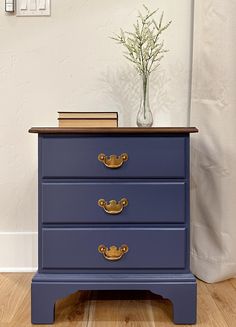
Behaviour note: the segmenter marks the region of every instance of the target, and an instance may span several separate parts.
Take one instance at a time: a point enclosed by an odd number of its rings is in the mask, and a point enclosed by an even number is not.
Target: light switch
[[[16,7],[17,15],[18,16],[50,16],[50,12],[51,0],[16,0],[16,4],[17,8]],[[9,0],[5,0],[7,1]]]
[[[9,13],[15,12],[14,11],[14,0],[5,0],[5,11]]]
[[[46,0],[39,0],[39,2],[38,9],[41,10],[45,10],[46,8]]]
[[[20,4],[20,9],[23,10],[27,10],[27,4],[28,0],[22,0]]]
[[[32,11],[36,11],[37,9],[37,7],[36,0],[30,0],[30,10]]]

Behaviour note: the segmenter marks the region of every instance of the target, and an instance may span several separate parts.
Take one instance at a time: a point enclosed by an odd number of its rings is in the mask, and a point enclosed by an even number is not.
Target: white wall
[[[26,132],[32,126],[53,126],[57,124],[57,110],[106,111],[119,111],[120,126],[134,126],[139,102],[139,87],[136,72],[123,58],[121,48],[108,38],[121,27],[128,30],[135,20],[138,8],[141,8],[144,1],[126,0],[52,0],[52,15],[48,18],[19,17],[4,14],[4,0],[0,5],[0,174],[0,270],[27,270],[36,267],[37,235],[37,137]],[[166,44],[170,50],[157,73],[152,77],[151,102],[156,126],[186,125],[188,113],[190,60],[191,54],[191,0],[166,0],[152,1],[146,0],[145,4],[155,9],[157,5],[165,11],[166,19],[173,19],[173,24],[165,34]]]

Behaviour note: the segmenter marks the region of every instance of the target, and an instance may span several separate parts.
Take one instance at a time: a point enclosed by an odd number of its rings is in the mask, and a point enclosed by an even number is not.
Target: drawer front
[[[116,182],[94,183],[42,183],[42,219],[43,223],[139,223],[183,223],[185,220],[185,205],[186,183],[182,182],[124,182],[126,183]],[[98,199],[104,199],[108,205],[99,206]],[[119,201],[123,198],[127,199],[127,203],[123,206]],[[112,200],[117,202],[113,205],[108,204]]]
[[[182,136],[164,136],[126,137],[113,137],[66,136],[68,135],[56,136],[49,135],[47,136],[41,136],[41,149],[42,153],[41,166],[41,171],[42,177],[49,178],[65,178],[80,177],[89,178],[108,177],[112,178],[121,177],[134,177],[138,178],[143,177],[153,177],[170,178],[172,177],[181,178],[185,177],[185,145],[186,137]],[[107,156],[114,155],[119,156],[124,153],[128,153],[128,160],[125,161],[121,158],[115,162],[122,165],[119,168],[113,169],[106,166],[103,162],[98,160],[98,156],[102,153]],[[110,161],[106,161],[106,165],[111,166]]]
[[[42,230],[42,269],[89,269],[94,268],[101,269],[114,269],[118,268],[127,269],[139,268],[148,269],[180,269],[185,268],[186,230],[183,228],[162,229],[154,228],[118,228],[114,229],[110,228],[93,228],[63,229],[55,228],[51,229],[47,228]],[[119,253],[118,248],[124,244],[128,246],[128,252],[123,254],[119,261],[111,261],[106,259],[105,256],[112,258],[118,258]],[[97,250],[100,244],[106,247],[117,246],[117,251],[108,251],[101,253]]]

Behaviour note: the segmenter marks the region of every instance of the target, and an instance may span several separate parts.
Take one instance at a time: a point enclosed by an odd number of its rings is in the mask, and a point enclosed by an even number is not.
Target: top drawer
[[[69,135],[42,135],[41,138],[40,148],[42,156],[40,160],[42,177],[47,178],[80,178],[126,178],[128,177],[133,178],[138,177],[149,178],[153,177],[164,178],[184,178],[186,173],[185,161],[186,141],[187,136],[167,136],[163,135],[153,136],[132,137],[128,136],[103,136]],[[124,153],[128,154],[128,160],[119,159],[115,164],[122,165],[118,168],[110,168],[114,163],[109,161],[109,156],[114,155],[119,156]],[[105,154],[108,158],[107,167],[104,162],[98,160],[99,154]]]

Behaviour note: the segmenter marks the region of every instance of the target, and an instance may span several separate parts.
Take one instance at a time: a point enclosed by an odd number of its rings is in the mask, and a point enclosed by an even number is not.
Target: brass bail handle
[[[102,254],[105,259],[109,261],[115,261],[119,260],[123,257],[125,253],[127,253],[129,249],[127,245],[124,244],[119,247],[113,245],[109,247],[106,247],[106,246],[102,244],[98,246],[98,252]]]
[[[107,167],[111,169],[115,169],[121,167],[128,159],[128,154],[126,153],[122,153],[122,154],[118,156],[113,154],[109,156],[107,156],[103,153],[100,153],[98,156],[98,160],[104,164]]]
[[[126,198],[122,198],[121,200],[117,202],[116,200],[111,200],[108,202],[107,202],[103,199],[99,199],[98,202],[98,206],[99,206],[104,209],[105,212],[112,215],[118,214],[122,212],[125,206],[126,207],[128,205],[128,201]]]

